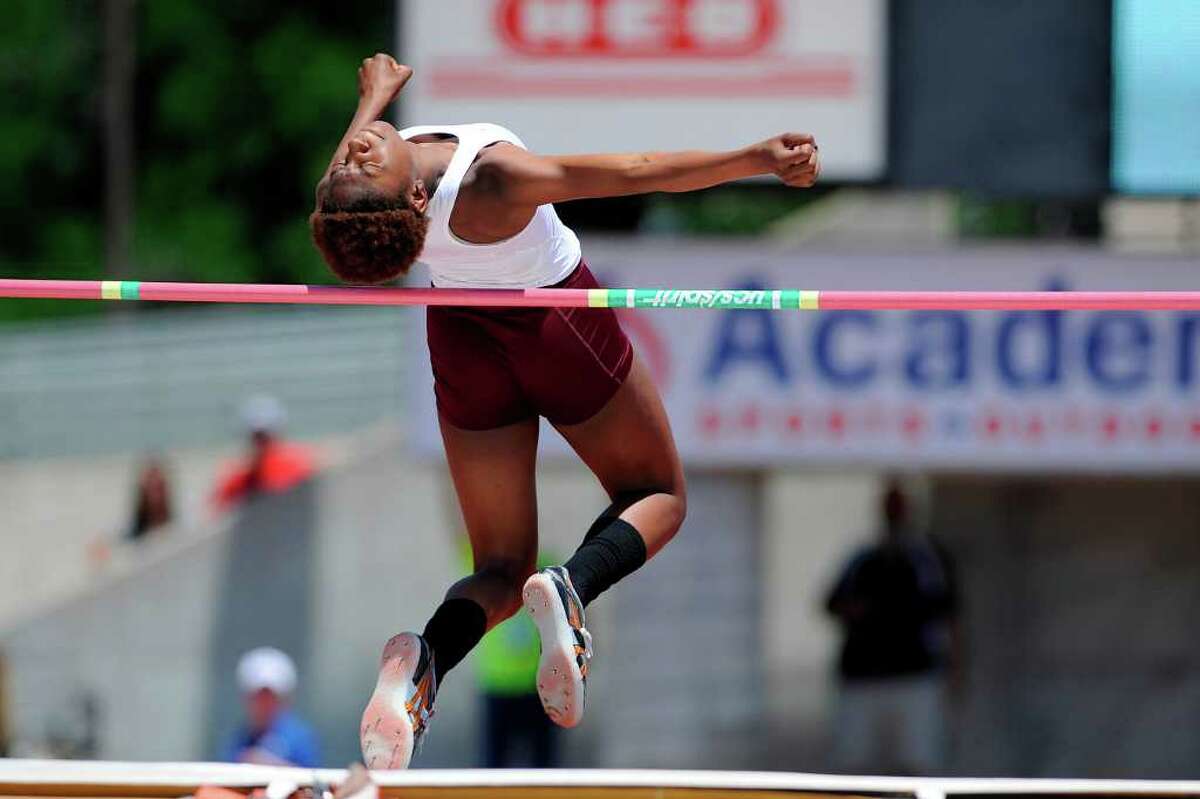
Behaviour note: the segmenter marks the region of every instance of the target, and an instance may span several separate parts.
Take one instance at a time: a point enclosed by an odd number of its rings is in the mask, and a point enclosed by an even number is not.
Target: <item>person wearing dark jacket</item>
[[[943,768],[945,675],[955,667],[954,658],[958,598],[951,561],[933,540],[915,531],[911,525],[908,499],[898,484],[890,483],[882,500],[883,522],[879,539],[851,557],[827,597],[826,609],[842,629],[843,639],[838,663],[839,699],[833,756],[835,765],[843,770],[879,773],[936,774]]]

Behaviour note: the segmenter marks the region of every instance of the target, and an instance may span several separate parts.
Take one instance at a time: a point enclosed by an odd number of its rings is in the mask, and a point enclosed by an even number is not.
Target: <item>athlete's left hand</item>
[[[820,174],[819,149],[812,134],[786,133],[761,142],[756,148],[766,171],[775,174],[787,185],[802,188],[808,188],[815,184]]]

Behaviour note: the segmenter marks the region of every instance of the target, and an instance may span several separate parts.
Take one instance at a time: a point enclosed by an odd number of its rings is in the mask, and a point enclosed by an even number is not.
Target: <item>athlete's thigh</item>
[[[658,492],[682,495],[684,490],[683,472],[667,416],[656,385],[643,363],[635,356],[633,365],[624,383],[602,409],[585,422],[573,425],[555,425],[557,429],[596,476],[614,501],[633,493]]]
[[[535,470],[538,435],[538,420],[533,418],[493,430],[473,431],[456,428],[443,417],[438,416],[448,464],[465,524],[470,538],[476,566],[481,567],[490,563],[523,564],[531,568],[536,561],[537,543],[537,516]]]

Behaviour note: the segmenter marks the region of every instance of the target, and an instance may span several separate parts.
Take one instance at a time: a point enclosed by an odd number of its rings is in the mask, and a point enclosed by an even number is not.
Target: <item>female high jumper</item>
[[[475,572],[452,586],[420,635],[403,632],[386,642],[378,682],[361,721],[363,759],[372,768],[407,768],[416,743],[427,728],[440,682],[492,627],[526,606],[539,630],[542,651],[536,684],[548,717],[567,728],[582,719],[592,645],[583,610],[608,588],[640,567],[673,537],[686,516],[684,475],[658,391],[610,309],[487,309],[428,307],[427,332],[439,421],[446,457],[471,543]],[[389,56],[377,53],[360,67],[358,108],[316,190],[316,209],[310,219],[314,241],[337,277],[354,284],[378,284],[401,277],[418,258],[429,266],[434,286],[462,288],[597,287],[575,234],[559,220],[552,203],[576,199],[697,190],[756,175],[774,174],[793,187],[810,187],[819,175],[818,149],[811,135],[790,132],[735,151],[546,156],[529,153],[515,134],[495,124],[421,126],[398,131],[380,118],[414,73]],[[611,500],[566,564],[534,573],[538,546],[535,477],[539,416],[547,418],[596,476]]]

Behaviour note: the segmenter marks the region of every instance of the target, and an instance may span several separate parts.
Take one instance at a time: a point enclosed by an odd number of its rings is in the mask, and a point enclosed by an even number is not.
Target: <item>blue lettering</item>
[[[1001,378],[1012,389],[1021,390],[1047,388],[1058,384],[1062,377],[1063,312],[1058,311],[1039,312],[1015,312],[1004,314],[997,333],[997,362]],[[1022,363],[1018,353],[1022,341],[1026,342],[1025,349],[1043,353],[1039,363]],[[1051,291],[1067,290],[1066,284],[1059,280],[1052,280],[1045,288]]]
[[[910,324],[913,330],[912,347],[905,359],[904,370],[909,383],[915,387],[925,389],[951,388],[965,385],[970,378],[970,329],[966,314],[955,312],[922,312],[910,315]]]
[[[789,381],[789,372],[780,346],[777,326],[778,314],[732,310],[723,312],[713,351],[704,372],[706,381],[716,383],[727,369],[743,363],[766,368],[778,383],[785,384]],[[763,287],[755,281],[735,288],[759,291]]]
[[[1143,387],[1149,378],[1150,372],[1149,366],[1152,332],[1144,315],[1132,313],[1109,313],[1095,316],[1086,338],[1086,359],[1089,371],[1095,381],[1104,388],[1114,391],[1132,391]]]
[[[872,313],[861,311],[832,311],[822,315],[816,326],[813,343],[813,351],[815,364],[820,375],[830,383],[843,387],[858,387],[872,380],[878,371],[878,364],[870,359],[863,360],[856,365],[836,361],[834,341],[838,330],[847,325],[853,325],[873,332],[878,327],[878,317]]]
[[[1181,389],[1190,389],[1196,381],[1196,368],[1197,354],[1199,349],[1197,340],[1200,333],[1200,314],[1179,315],[1178,336],[1178,357],[1176,371],[1177,386]]]

